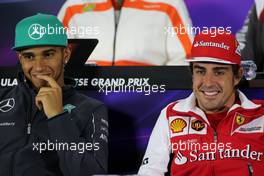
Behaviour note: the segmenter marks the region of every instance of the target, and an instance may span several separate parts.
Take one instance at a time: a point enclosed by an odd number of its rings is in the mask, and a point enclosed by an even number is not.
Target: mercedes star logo
[[[14,98],[11,98],[4,100],[0,102],[0,111],[3,112],[7,112],[11,110],[15,105],[15,99]]]

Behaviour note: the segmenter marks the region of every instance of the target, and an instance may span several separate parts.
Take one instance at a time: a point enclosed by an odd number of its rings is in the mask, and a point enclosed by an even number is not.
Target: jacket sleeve
[[[166,116],[166,107],[161,113],[157,121],[150,137],[148,145],[140,168],[138,174],[144,176],[163,176],[167,171],[168,164],[170,159],[171,148],[169,135],[169,131],[168,122]]]
[[[65,176],[82,176],[87,175],[107,173],[108,151],[108,123],[107,112],[106,108],[102,105],[91,110],[89,110],[89,107],[82,107],[80,111],[68,113],[63,114],[48,120],[48,126],[52,142],[57,143],[55,144],[61,143],[70,147],[65,150],[65,148],[58,150],[57,148],[57,153],[59,157],[60,167],[62,171]],[[78,124],[75,119],[84,119]]]
[[[242,60],[253,60],[259,69],[256,71],[263,71],[264,69],[264,51],[263,47],[264,31],[264,26],[263,22],[260,22],[257,15],[256,5],[254,5],[251,10],[250,10],[242,28],[241,29],[236,35],[237,40],[240,44],[242,50],[241,52]]]
[[[188,65],[187,61],[186,63],[186,58],[190,57],[191,48],[193,40],[193,35],[191,30],[192,24],[188,11],[185,4],[183,0],[178,0],[176,1],[168,1],[173,10],[172,9],[169,16],[170,20],[168,22],[167,26],[165,27],[166,37],[167,41],[166,42],[167,61],[166,65]]]
[[[256,6],[253,6],[251,10],[249,11],[248,15],[245,20],[244,23],[243,27],[238,32],[236,35],[236,37],[241,47],[242,51],[242,59],[245,60],[253,60],[255,54],[254,54],[256,39],[256,31],[258,19],[257,18],[256,10]]]

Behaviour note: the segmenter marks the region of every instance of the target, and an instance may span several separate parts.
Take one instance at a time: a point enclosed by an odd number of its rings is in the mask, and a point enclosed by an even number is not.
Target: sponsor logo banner
[[[171,116],[173,117],[169,117],[170,133],[171,137],[180,136],[190,134],[207,134],[207,124],[199,120],[194,117],[189,117],[175,116]]]

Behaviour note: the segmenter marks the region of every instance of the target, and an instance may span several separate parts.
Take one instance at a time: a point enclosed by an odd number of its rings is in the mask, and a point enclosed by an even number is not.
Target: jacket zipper
[[[28,122],[27,127],[27,134],[30,135],[31,133],[31,124],[32,123]]]
[[[247,163],[249,176],[253,176],[253,168],[250,162]]]
[[[118,18],[116,18],[116,13],[114,9],[114,21],[115,25],[114,23],[115,27],[114,36],[113,47],[113,51],[112,66],[116,65],[115,64],[116,56],[116,42],[117,38],[116,40],[118,28],[121,16],[123,5],[125,2],[123,2],[123,3],[120,10],[119,11]]]
[[[9,175],[14,176],[15,170],[14,172],[15,168],[15,166],[16,154],[21,150],[19,149],[16,151],[15,151],[14,155],[12,157],[12,161],[11,174]],[[27,138],[28,138],[26,143],[25,146],[27,145],[29,141],[29,137],[31,132],[31,123],[28,123],[27,130]]]
[[[217,143],[218,139],[218,135],[216,131],[214,129],[214,143]]]
[[[214,130],[213,135],[213,142],[216,143],[218,142],[218,135],[216,130]],[[212,166],[212,176],[215,176],[214,163],[213,159],[211,163],[213,164],[211,164]],[[215,152],[215,154],[216,154],[216,153]]]
[[[31,129],[32,113],[32,96],[30,96],[29,108],[26,114],[27,114],[26,122],[27,126],[26,130],[27,138],[26,142],[24,146],[26,146],[28,143],[30,138],[29,138],[31,133]],[[15,173],[15,168],[16,154],[21,150],[19,149],[16,151],[15,152],[12,158],[12,160],[11,174],[9,175],[14,176],[16,175],[14,175]],[[31,95],[31,93],[29,90],[29,94]]]

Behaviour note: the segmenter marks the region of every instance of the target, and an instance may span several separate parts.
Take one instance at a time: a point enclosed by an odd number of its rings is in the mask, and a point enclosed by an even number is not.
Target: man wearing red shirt
[[[195,176],[200,175],[205,176],[209,175],[220,176],[246,176],[250,175],[259,176],[263,175],[262,171],[264,167],[263,157],[264,151],[264,101],[251,101],[240,91],[236,88],[243,76],[243,70],[241,66],[241,58],[239,45],[235,38],[232,34],[218,32],[215,38],[209,34],[201,33],[196,36],[192,47],[190,63],[193,85],[193,93],[185,99],[174,102],[163,109],[151,135],[147,149],[141,166],[139,170],[139,175],[164,175],[169,169],[170,175],[181,176]]]

